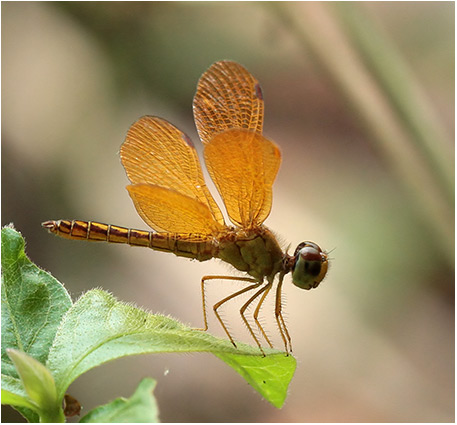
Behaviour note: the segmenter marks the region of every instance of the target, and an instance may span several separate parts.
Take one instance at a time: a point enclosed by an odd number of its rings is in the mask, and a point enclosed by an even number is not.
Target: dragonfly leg
[[[206,307],[205,286],[205,282],[211,278],[211,276],[203,276],[201,280],[201,284],[202,304],[204,327],[202,328],[197,328],[194,330],[207,331],[208,329],[208,325]]]
[[[260,309],[266,297],[270,291],[272,287],[272,283],[268,283],[265,287],[264,292],[254,312],[254,320],[261,331],[263,336],[271,348],[273,348],[273,346],[265,332],[258,319]]]
[[[268,283],[267,285],[261,288],[241,307],[240,312],[241,316],[249,331],[251,335],[256,342],[258,346],[261,351],[263,356],[265,356],[265,354],[258,339],[249,323],[244,314],[249,305],[259,296],[263,293],[263,295],[254,313],[254,319],[260,330],[262,334],[270,346],[273,347],[267,336],[263,328],[257,318],[259,310],[260,310],[260,306],[263,302],[271,287],[271,283]]]
[[[258,282],[254,279],[249,281],[257,282],[239,291],[238,291],[223,299],[214,305],[213,308],[215,314],[224,330],[228,336],[233,345],[236,347],[236,344],[217,310],[221,305],[230,300],[244,293],[254,289],[263,283]],[[252,336],[253,333],[249,325],[248,326]],[[259,346],[260,346],[258,342],[256,337],[254,335],[254,338]]]
[[[206,305],[205,283],[210,280],[245,280],[251,282],[256,282],[256,280],[249,278],[236,278],[232,276],[203,276],[201,280],[202,309],[203,311],[204,328],[195,328],[195,330],[206,331],[208,330],[208,325]],[[223,324],[224,330],[225,328]]]
[[[280,332],[282,338],[284,343],[286,353],[292,353],[291,338],[286,326],[282,313],[282,307],[281,292],[283,281],[283,275],[280,275],[279,281],[276,292],[275,316]]]
[[[206,331],[208,329],[208,325],[206,307],[205,283],[210,280],[230,280],[247,282],[254,283],[226,297],[218,302],[213,306],[213,310],[219,322],[233,345],[236,347],[236,344],[228,329],[217,310],[226,302],[232,299],[261,285],[261,282],[259,282],[255,279],[247,277],[223,276],[204,276],[201,281],[202,299],[204,322],[204,328],[200,330]]]

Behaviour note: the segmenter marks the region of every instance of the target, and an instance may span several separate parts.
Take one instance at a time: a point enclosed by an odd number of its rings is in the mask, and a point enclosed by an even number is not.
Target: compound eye
[[[327,254],[322,251],[318,245],[312,242],[304,242],[297,247],[294,266],[292,272],[292,280],[295,285],[303,289],[309,289],[317,287],[326,275],[328,264]]]
[[[318,251],[321,252],[321,250],[319,246],[313,242],[309,241],[305,241],[305,242],[300,243],[297,247],[295,251],[294,256],[297,256],[300,251],[304,248],[313,248]]]

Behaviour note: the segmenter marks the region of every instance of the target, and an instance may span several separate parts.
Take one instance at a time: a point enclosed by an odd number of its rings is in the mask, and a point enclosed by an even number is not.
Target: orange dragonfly
[[[261,307],[273,287],[275,277],[278,276],[275,298],[275,318],[287,353],[292,352],[291,339],[283,317],[281,295],[284,276],[291,271],[293,284],[303,289],[316,288],[325,276],[328,268],[328,255],[314,242],[301,242],[292,256],[283,251],[273,233],[263,225],[270,212],[272,203],[272,186],[281,163],[281,154],[278,147],[262,135],[264,108],[262,92],[258,82],[242,65],[229,61],[221,61],[212,65],[200,78],[193,102],[194,118],[200,138],[204,145],[204,156],[206,167],[223,201],[232,225],[227,225],[219,208],[205,184],[197,152],[189,137],[166,120],[151,116],[144,116],[131,126],[120,151],[121,160],[131,184],[126,187],[139,215],[154,231],[137,230],[91,221],[69,220],[47,221],[41,224],[51,232],[68,239],[114,242],[147,247],[202,261],[218,257],[249,276],[205,276],[201,278],[204,330],[208,329],[205,295],[205,284],[212,279],[243,281],[248,285],[213,305],[214,313],[231,342],[236,347],[235,342],[219,313],[219,308],[228,301],[250,291],[255,291],[240,309],[241,318],[263,354],[260,339],[247,319],[245,313],[248,307],[257,300],[253,315],[256,326],[269,346],[274,347],[258,319]]]

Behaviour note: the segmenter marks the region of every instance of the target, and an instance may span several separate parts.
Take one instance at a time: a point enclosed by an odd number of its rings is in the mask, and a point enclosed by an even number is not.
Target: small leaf
[[[173,352],[209,352],[215,354],[244,377],[258,391],[275,406],[280,407],[287,394],[287,388],[292,377],[296,366],[295,358],[277,350],[265,349],[266,357],[262,357],[258,349],[240,343],[236,349],[228,340],[216,338],[205,332],[193,330],[169,317],[153,315],[135,307],[119,302],[109,294],[100,290],[91,290],[82,296],[65,315],[62,325],[59,329],[50,352],[47,365],[55,379],[59,397],[62,397],[69,385],[79,376],[90,369],[108,361],[124,356],[137,354]]]
[[[37,406],[26,397],[20,396],[14,393],[2,389],[1,392],[1,403],[7,405],[11,405],[19,407],[24,407],[29,409],[36,410]]]
[[[2,392],[15,395],[14,399],[10,394],[4,399],[2,395],[2,404],[9,404],[23,416],[31,423],[35,423],[39,421],[39,417],[36,411],[36,405],[29,399],[20,379],[12,376],[2,374],[1,378]],[[24,403],[20,400],[27,400],[30,405],[25,407]],[[19,401],[19,404],[10,403],[9,400]]]
[[[17,370],[28,398],[31,402],[29,406],[22,406],[31,408],[34,406],[34,410],[39,414],[42,421],[55,421],[62,422],[64,415],[57,397],[56,389],[53,377],[47,368],[39,362],[30,356],[17,350],[12,349],[8,349],[7,353],[12,360]]]
[[[48,369],[39,362],[26,354],[17,350],[11,349],[7,349],[7,353],[12,360],[18,372],[26,392],[31,400],[38,406],[42,407],[56,404],[56,391],[54,381]]]
[[[156,385],[156,381],[147,377],[141,381],[136,391],[129,399],[121,398],[116,399],[105,405],[95,408],[81,419],[80,422],[87,423],[155,423],[159,422],[158,413],[158,409],[156,401],[153,395],[153,391]]]

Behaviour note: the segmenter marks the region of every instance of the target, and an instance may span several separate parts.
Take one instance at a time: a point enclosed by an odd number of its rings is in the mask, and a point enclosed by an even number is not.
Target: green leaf
[[[69,385],[79,376],[90,369],[108,361],[128,355],[171,352],[209,352],[215,354],[244,377],[247,381],[269,401],[277,407],[281,406],[286,396],[288,386],[296,366],[295,358],[277,350],[265,349],[266,357],[262,357],[258,349],[240,343],[236,349],[229,341],[216,338],[205,332],[193,330],[169,317],[153,315],[131,305],[119,302],[112,295],[100,290],[91,290],[82,296],[65,315],[50,351],[47,365],[54,377],[59,397],[62,397]]]
[[[116,399],[106,405],[95,408],[82,418],[79,422],[86,423],[155,423],[159,422],[158,413],[158,409],[156,401],[152,393],[156,385],[156,381],[147,377],[141,381],[136,391],[129,399],[121,398]]]
[[[215,353],[215,355],[233,368],[256,390],[267,400],[277,408],[281,408],[285,402],[288,386],[293,376],[296,366],[296,360],[291,356],[287,356],[283,353],[268,356],[268,362],[259,361],[259,357],[245,356],[240,356],[233,354],[228,355]],[[274,366],[270,363],[274,361]]]
[[[36,410],[37,406],[33,403],[26,397],[21,396],[6,390],[1,389],[1,403],[7,405],[13,405],[19,407],[24,407],[29,409]]]
[[[42,407],[56,404],[56,390],[53,378],[48,369],[38,361],[24,353],[13,349],[8,349],[7,352],[9,356],[12,360],[18,372],[24,388],[30,399],[38,406]]]
[[[5,404],[10,404],[31,422],[36,422],[38,417],[25,400],[34,405],[26,392],[17,370],[7,353],[6,349],[16,349],[28,354],[43,365],[46,360],[57,329],[65,312],[71,307],[71,301],[69,295],[59,282],[50,275],[37,267],[27,257],[24,251],[25,242],[20,234],[10,225],[1,230],[2,266],[1,292],[2,308],[1,338],[2,372],[2,389],[8,396],[1,401]]]
[[[36,405],[29,399],[20,379],[2,374],[1,380],[2,384],[2,404],[6,404],[10,405],[27,419],[28,422],[35,423],[39,421],[39,417],[36,411]],[[3,397],[4,393],[7,397]],[[8,390],[4,389],[8,387]],[[28,406],[24,405],[28,403]],[[18,402],[18,404],[14,403]]]
[[[8,348],[7,353],[12,360],[20,377],[23,386],[30,402],[28,406],[25,406],[21,403],[23,407],[31,408],[39,414],[41,422],[64,422],[64,417],[63,412],[59,402],[53,377],[46,367],[32,357],[20,351]]]
[[[40,362],[44,364],[57,329],[65,312],[71,307],[71,300],[68,294],[61,284],[49,274],[39,268],[28,259],[24,251],[25,242],[19,233],[11,227],[3,227],[1,241],[2,255],[2,282],[1,289],[2,311],[1,338],[2,374],[18,377],[10,359],[5,352],[6,348],[15,348],[28,354]]]

